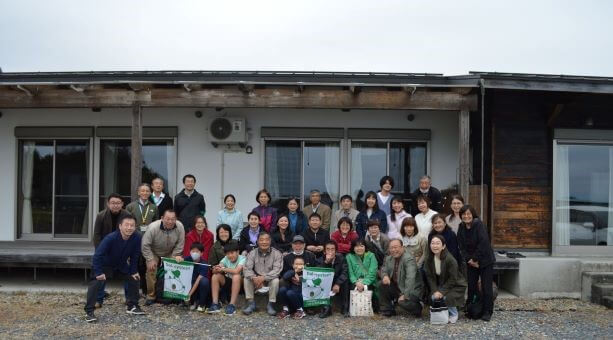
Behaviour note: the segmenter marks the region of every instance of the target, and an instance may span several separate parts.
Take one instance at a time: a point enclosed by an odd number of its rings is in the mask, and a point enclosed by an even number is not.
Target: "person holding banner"
[[[283,267],[281,275],[284,275],[287,271],[292,269],[293,267],[294,258],[299,256],[303,258],[305,262],[305,266],[316,266],[317,262],[316,256],[311,252],[305,249],[305,238],[301,235],[295,235],[292,240],[292,251],[283,257]]]
[[[318,261],[318,267],[329,268],[334,269],[334,274],[333,283],[331,289],[331,296],[339,296],[341,300],[342,314],[347,317],[349,314],[349,291],[348,268],[347,263],[342,254],[337,252],[337,243],[331,239],[325,244],[324,257]],[[324,307],[319,315],[320,318],[326,318],[332,314],[331,304]],[[344,217],[341,219],[346,219],[351,222],[348,218]]]
[[[304,258],[299,256],[294,258],[293,265],[293,269],[287,271],[282,277],[286,284],[279,289],[278,297],[282,306],[282,311],[277,314],[280,319],[284,319],[290,317],[290,315],[295,319],[302,319],[305,315],[303,308],[302,283],[303,270],[305,266]]]
[[[386,256],[381,272],[382,279],[378,288],[378,293],[381,305],[381,315],[388,317],[396,315],[394,303],[398,305],[416,317],[421,317],[422,306],[419,298],[422,293],[422,278],[418,271],[415,260],[409,251],[406,251],[400,239],[394,239],[390,241],[389,248],[390,255]]]
[[[140,279],[137,266],[141,251],[140,249],[141,239],[139,234],[135,233],[136,227],[136,221],[132,216],[128,215],[123,217],[119,222],[119,230],[113,232],[105,237],[95,250],[92,261],[92,275],[88,284],[87,297],[87,301],[84,309],[86,313],[85,322],[93,322],[97,321],[94,312],[98,291],[103,288],[107,279],[117,278],[123,280],[127,288],[126,294],[127,306],[127,314],[140,315],[146,314],[140,308],[138,304],[138,286]]]
[[[279,275],[281,272],[283,264],[283,258],[281,252],[271,247],[271,237],[269,233],[262,231],[258,235],[256,248],[249,252],[244,270],[244,288],[247,305],[243,310],[244,315],[249,315],[256,311],[256,306],[253,293],[257,290],[262,293],[268,292],[269,301],[267,305],[267,313],[274,317],[277,313],[273,306],[276,301],[279,285]]]
[[[185,230],[183,224],[177,220],[176,214],[173,209],[168,209],[165,213],[161,220],[156,221],[150,224],[142,239],[142,244],[141,248],[142,254],[146,261],[147,270],[146,274],[147,282],[147,290],[146,305],[150,305],[154,303],[157,297],[156,294],[157,270],[161,263],[160,257],[174,257],[178,263],[183,260],[182,256],[185,239]]]
[[[184,260],[195,263],[192,275],[192,287],[189,292],[189,298],[185,300],[189,302],[189,301],[193,295],[197,293],[197,300],[190,306],[190,310],[196,310],[199,312],[205,312],[207,302],[211,290],[211,286],[208,277],[208,272],[209,266],[203,256],[205,253],[204,245],[198,242],[193,242],[190,246],[190,256],[184,256]]]

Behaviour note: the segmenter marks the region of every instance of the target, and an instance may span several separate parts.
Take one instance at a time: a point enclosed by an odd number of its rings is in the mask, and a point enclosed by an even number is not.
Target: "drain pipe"
[[[480,212],[483,217],[484,201],[484,149],[485,151],[484,142],[485,141],[484,134],[485,122],[484,124],[485,116],[484,110],[485,106],[484,104],[485,100],[485,84],[484,79],[480,78],[481,102],[481,182],[480,189],[481,193],[480,198]],[[490,188],[491,193],[492,188]]]

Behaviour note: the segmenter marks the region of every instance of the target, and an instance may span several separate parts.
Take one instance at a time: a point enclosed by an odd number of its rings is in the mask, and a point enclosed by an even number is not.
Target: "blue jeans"
[[[287,306],[292,313],[300,308],[303,308],[303,303],[302,292],[299,290],[295,290],[290,287],[284,286],[279,289],[278,300],[283,306]]]
[[[456,306],[447,306],[448,310],[450,316],[456,316],[458,315],[458,311]],[[435,299],[434,296],[431,296],[431,300],[433,303],[440,300]],[[445,301],[446,301],[446,298],[443,296],[442,300]]]

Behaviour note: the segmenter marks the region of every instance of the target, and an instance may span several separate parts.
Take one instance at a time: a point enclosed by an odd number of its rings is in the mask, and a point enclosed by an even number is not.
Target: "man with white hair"
[[[440,191],[436,188],[431,185],[431,176],[425,175],[420,178],[419,187],[412,193],[413,203],[411,215],[415,216],[420,213],[417,207],[417,198],[420,196],[425,196],[429,198],[431,202],[431,204],[429,208],[437,212],[441,212],[442,206],[442,196]]]

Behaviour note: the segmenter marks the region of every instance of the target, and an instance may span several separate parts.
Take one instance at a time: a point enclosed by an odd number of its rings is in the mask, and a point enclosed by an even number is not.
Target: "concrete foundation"
[[[519,259],[520,263],[519,270],[501,272],[500,287],[515,295],[523,297],[546,298],[574,298],[589,301],[591,294],[591,276],[581,275],[586,272],[613,272],[613,258],[601,258],[595,259],[589,258],[540,256],[538,257],[528,257]]]

